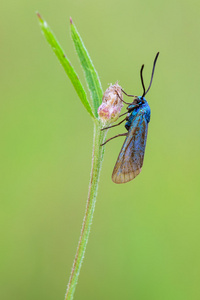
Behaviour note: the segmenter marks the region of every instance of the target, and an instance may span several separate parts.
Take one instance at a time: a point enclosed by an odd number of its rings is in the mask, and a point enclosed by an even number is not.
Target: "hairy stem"
[[[106,132],[100,130],[100,125],[97,120],[94,124],[94,136],[93,143],[92,164],[91,173],[89,186],[88,197],[86,205],[86,209],[78,245],[77,250],[74,261],[65,297],[65,300],[72,300],[75,290],[79,275],[85,252],[89,236],[91,226],[95,207],[97,193],[101,167],[104,153],[104,147],[100,146],[103,142],[105,140]]]

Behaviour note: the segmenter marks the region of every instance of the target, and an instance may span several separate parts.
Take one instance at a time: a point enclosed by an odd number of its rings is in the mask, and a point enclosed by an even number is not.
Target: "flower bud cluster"
[[[105,91],[102,99],[102,103],[99,107],[98,109],[98,113],[99,117],[104,124],[104,125],[108,125],[116,121],[119,117],[121,110],[123,106],[123,102],[120,100],[124,98],[123,97],[122,93],[121,88],[118,84],[118,82],[117,81],[114,85],[110,85],[110,87]]]

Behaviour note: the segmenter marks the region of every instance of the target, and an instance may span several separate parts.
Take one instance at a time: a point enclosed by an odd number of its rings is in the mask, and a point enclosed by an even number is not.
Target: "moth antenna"
[[[148,88],[146,92],[142,94],[144,95],[141,97],[144,97],[147,93],[149,90],[151,86],[154,74],[156,62],[159,54],[159,51],[156,55],[155,59],[154,60],[152,72],[150,83]]]
[[[144,97],[145,93],[145,87],[143,77],[143,73],[142,75],[143,72],[144,64],[143,64],[140,71],[140,75],[143,89],[143,93],[142,97]]]

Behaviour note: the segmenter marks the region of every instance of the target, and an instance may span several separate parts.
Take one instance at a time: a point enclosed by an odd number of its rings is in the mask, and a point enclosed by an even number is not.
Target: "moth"
[[[150,121],[151,112],[150,107],[145,97],[150,89],[152,82],[154,74],[156,63],[159,53],[158,51],[154,60],[150,83],[147,91],[144,84],[143,75],[144,63],[142,66],[140,72],[141,81],[143,89],[143,93],[142,96],[136,96],[127,94],[123,89],[122,91],[126,96],[134,98],[132,103],[125,102],[118,94],[118,97],[126,104],[128,104],[127,108],[127,112],[119,116],[121,116],[128,114],[122,121],[115,125],[103,128],[102,130],[108,129],[119,125],[126,121],[125,126],[127,133],[119,134],[105,141],[102,145],[104,145],[109,141],[117,137],[122,136],[126,136],[125,140],[122,147],[113,170],[112,177],[113,182],[119,184],[128,182],[135,178],[141,171],[143,165],[148,129],[148,125]]]

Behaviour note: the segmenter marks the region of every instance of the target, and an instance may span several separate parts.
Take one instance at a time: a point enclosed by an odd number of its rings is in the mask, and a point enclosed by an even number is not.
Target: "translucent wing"
[[[144,113],[139,113],[134,119],[129,129],[128,134],[125,140],[119,155],[113,171],[112,178],[113,182],[118,183],[125,183],[133,179],[140,173],[143,163],[145,149],[148,129],[148,124],[145,117]]]

